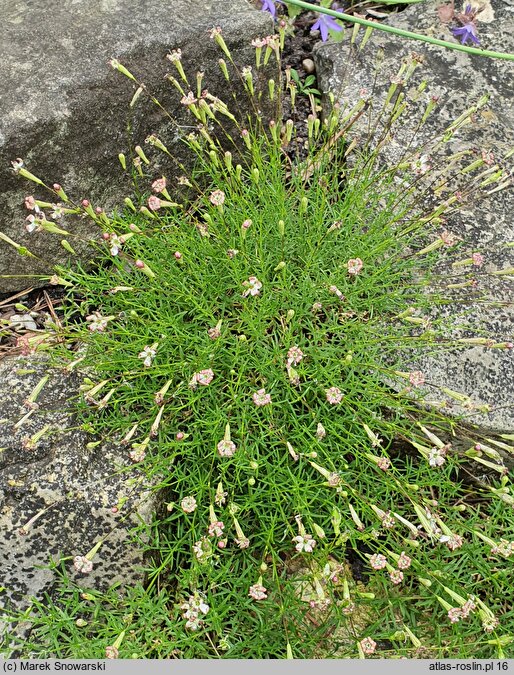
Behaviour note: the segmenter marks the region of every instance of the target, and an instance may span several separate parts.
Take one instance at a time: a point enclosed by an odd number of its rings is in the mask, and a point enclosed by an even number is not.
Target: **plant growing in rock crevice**
[[[473,458],[504,477],[488,491],[494,520],[482,522],[482,510],[469,499],[462,469],[472,456],[451,447],[451,427],[430,399],[462,398],[408,365],[416,351],[452,346],[428,313],[437,298],[422,293],[439,250],[453,244],[441,218],[459,206],[457,198],[435,199],[439,188],[453,180],[451,163],[427,183],[431,169],[418,148],[409,149],[396,167],[384,168],[374,139],[361,145],[348,134],[369,104],[365,94],[351,111],[334,107],[326,120],[310,117],[305,161],[295,146],[294,124],[279,117],[240,120],[234,110],[190,79],[176,52],[171,59],[179,78],[170,77],[198,128],[183,138],[198,160],[193,174],[167,177],[153,173],[155,153],[171,154],[164,139],[148,137],[148,151],[138,146],[132,165],[149,186],[142,204],[127,197],[125,213],[110,216],[86,201],[73,206],[60,185],[52,188],[63,209],[83,213],[103,228],[96,269],[59,268],[52,280],[69,287],[64,338],[85,348],[80,356],[66,354],[65,369],[84,369],[91,379],[84,383],[81,415],[97,434],[118,444],[134,463],[133,476],[163,493],[167,503],[150,531],[137,533],[148,552],[148,588],[125,590],[125,598],[79,591],[87,576],[77,578],[68,593],[68,611],[88,617],[86,624],[57,628],[39,612],[33,619],[36,639],[64,630],[69,647],[50,647],[61,656],[162,656],[236,658],[389,655],[502,655],[507,640],[498,622],[504,609],[498,581],[493,596],[482,585],[499,558],[512,555],[512,546],[496,528],[505,501],[510,506],[505,464],[499,451],[484,442]],[[280,34],[256,42],[256,65],[236,69],[219,29],[212,32],[225,57],[219,64],[228,79],[239,76],[257,105],[267,96],[281,111],[282,82],[259,78],[261,64],[280,59]],[[29,226],[69,237],[44,214],[54,205],[28,197]],[[85,575],[94,563],[95,546],[89,553],[75,552],[75,571]],[[392,125],[401,123],[402,98],[391,95],[385,109]],[[135,597],[159,629],[159,636],[148,642]],[[240,133],[232,152],[216,138],[228,123]],[[469,171],[459,189],[476,191],[484,177]],[[447,624],[445,630],[427,626],[427,610]],[[140,96],[148,93],[120,63],[112,65],[134,81]],[[90,621],[104,601],[105,627]],[[365,568],[364,583],[357,583],[351,566]],[[413,77],[416,62],[404,64],[401,77]],[[477,109],[475,105],[444,135],[453,132]],[[43,185],[18,162],[18,173]],[[434,109],[428,97],[419,122]],[[412,453],[398,446],[398,439],[407,439]],[[190,192],[175,197],[179,185]]]

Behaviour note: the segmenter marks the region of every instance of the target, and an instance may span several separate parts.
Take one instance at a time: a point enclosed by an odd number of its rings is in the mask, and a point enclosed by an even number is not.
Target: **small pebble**
[[[33,331],[37,330],[37,324],[35,323],[31,314],[25,314],[21,315],[12,315],[9,320],[10,325],[16,330],[24,329],[26,330]]]
[[[309,58],[307,58],[302,61],[303,70],[304,69],[307,74],[313,74],[316,70],[314,61]]]

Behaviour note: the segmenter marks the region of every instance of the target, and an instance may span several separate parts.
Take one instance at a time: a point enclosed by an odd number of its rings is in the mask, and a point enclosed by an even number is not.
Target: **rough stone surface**
[[[88,448],[86,444],[96,440],[79,428],[76,418],[68,411],[78,394],[79,376],[49,367],[48,357],[39,355],[28,357],[9,357],[0,362],[0,532],[0,586],[6,587],[0,596],[0,608],[25,609],[31,596],[41,598],[45,592],[52,593],[56,579],[55,574],[44,566],[68,556],[65,564],[71,578],[89,588],[103,589],[116,582],[127,584],[143,580],[141,549],[130,541],[129,529],[151,520],[156,502],[146,490],[136,466],[129,460],[126,448],[110,443]],[[99,540],[106,540],[94,558],[94,568],[90,574],[79,574],[74,568],[70,557],[86,554]],[[25,401],[46,373],[50,376],[37,399],[38,408],[22,423],[17,424],[30,410]],[[46,427],[46,433],[32,446],[26,441]],[[112,510],[120,504],[118,512]]]
[[[167,72],[176,75],[174,66],[164,57],[173,49],[181,49],[185,69],[196,91],[196,71],[205,71],[204,87],[225,100],[233,98],[235,77],[228,87],[217,64],[221,53],[208,35],[212,26],[220,26],[237,64],[253,64],[254,54],[250,39],[272,33],[272,21],[269,14],[258,11],[246,0],[144,0],[72,0],[32,2],[20,0],[3,0],[0,4],[0,79],[2,86],[0,105],[0,231],[35,254],[39,258],[20,257],[10,245],[0,239],[0,295],[46,282],[17,275],[50,274],[53,264],[65,262],[68,255],[60,245],[61,237],[42,233],[29,235],[25,230],[24,196],[31,193],[47,201],[55,201],[50,193],[17,177],[9,168],[11,161],[18,157],[24,159],[26,167],[50,185],[58,181],[77,202],[86,197],[95,205],[109,209],[122,203],[122,198],[132,193],[130,178],[122,173],[117,157],[120,152],[129,153],[129,103],[137,86],[109,66],[110,59],[116,58],[132,71],[180,122],[184,112],[175,89],[164,77]],[[134,144],[142,144],[148,134],[156,132],[173,153],[178,150],[177,131],[167,116],[142,95],[130,113]],[[89,257],[87,238],[100,234],[89,219],[68,218],[66,224],[73,234],[71,243],[82,259]],[[150,168],[148,185],[165,170],[171,180],[183,172],[162,163],[162,154],[150,148],[147,155],[160,157]],[[237,96],[237,104],[244,108],[245,97]]]
[[[397,73],[403,60],[414,51],[423,56],[423,62],[404,89],[409,110],[384,147],[383,155],[387,162],[397,162],[407,149],[421,147],[486,93],[491,95],[490,101],[474,118],[472,123],[459,130],[442,149],[447,154],[471,150],[467,163],[481,156],[481,152],[492,153],[508,177],[512,167],[501,159],[514,146],[513,75],[512,63],[470,55],[374,31],[364,51],[350,51],[349,43],[320,45],[314,50],[319,87],[324,93],[332,92],[339,103],[352,107],[358,101],[362,88],[374,94],[371,110],[361,120],[356,134],[366,135],[368,128],[373,128],[390,84],[390,78]],[[472,252],[481,252],[485,260],[483,268],[471,268],[478,283],[477,291],[451,291],[445,288],[456,272],[450,265],[455,256],[442,255],[439,270],[443,278],[442,291],[457,301],[443,310],[457,337],[486,336],[495,342],[514,341],[513,278],[492,276],[491,272],[514,267],[514,248],[505,246],[514,240],[513,192],[509,189],[490,196],[484,201],[468,199],[459,215],[450,217],[445,228],[462,239],[461,258],[469,257]],[[426,355],[415,366],[425,372],[428,383],[469,394],[473,402],[490,406],[490,412],[464,410],[453,403],[453,410],[465,413],[470,421],[492,430],[505,431],[514,429],[514,352],[475,346],[452,352],[441,352],[435,357]],[[478,24],[482,45],[514,53],[514,14],[512,5],[502,0],[493,0],[492,5],[486,2]],[[391,17],[388,22],[397,27],[451,41],[450,28],[439,20],[436,2],[424,2]],[[417,132],[414,112],[423,110],[432,95],[440,97],[439,105],[425,126]],[[422,80],[427,80],[427,86],[421,97],[415,91]],[[445,398],[436,390],[431,398]]]

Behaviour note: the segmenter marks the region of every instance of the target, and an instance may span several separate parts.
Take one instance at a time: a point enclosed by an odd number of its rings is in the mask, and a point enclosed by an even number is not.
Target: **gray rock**
[[[133,191],[129,176],[121,171],[117,156],[121,152],[129,154],[127,126],[130,122],[135,145],[141,144],[150,133],[156,133],[180,161],[184,147],[177,143],[177,128],[166,115],[143,95],[129,113],[129,103],[136,88],[133,83],[110,67],[110,59],[117,58],[142,81],[179,123],[186,119],[175,88],[163,78],[167,72],[176,75],[174,66],[164,57],[173,49],[181,49],[185,70],[196,88],[196,71],[205,70],[204,87],[230,104],[234,98],[244,114],[246,97],[237,95],[236,76],[228,86],[218,66],[220,51],[209,37],[210,28],[219,25],[238,65],[254,64],[255,58],[250,39],[273,32],[270,14],[258,11],[246,0],[145,0],[47,0],[36,3],[18,0],[4,0],[0,4],[0,79],[2,86],[0,105],[0,231],[35,254],[35,258],[22,257],[8,244],[0,239],[0,294],[47,283],[47,279],[31,279],[30,275],[49,275],[55,263],[65,263],[69,255],[60,245],[61,237],[44,233],[28,234],[24,228],[27,212],[24,206],[24,196],[31,193],[47,201],[55,201],[51,193],[14,175],[9,163],[20,156],[28,169],[51,185],[58,182],[77,203],[84,198],[109,211]],[[68,217],[63,224],[74,233],[70,240],[80,258],[87,260],[91,252],[86,240],[99,235],[99,229],[88,219]],[[164,170],[171,180],[182,173],[176,166],[162,163],[162,154],[150,148],[147,155],[157,158],[150,168],[148,181],[142,181],[143,192]]]
[[[405,87],[408,113],[389,137],[382,150],[384,159],[389,163],[397,162],[407,149],[421,147],[487,92],[491,97],[489,103],[476,114],[471,123],[460,129],[443,147],[444,155],[469,150],[468,164],[485,153],[493,153],[495,161],[501,163],[507,182],[511,166],[501,158],[513,147],[513,132],[512,63],[467,54],[375,31],[363,52],[351,50],[349,43],[320,45],[314,50],[319,88],[326,94],[331,91],[341,105],[351,107],[356,104],[363,89],[374,93],[371,107],[352,133],[365,138],[369,128],[383,129],[378,119],[392,76],[396,75],[404,59],[414,52],[422,56],[423,62]],[[469,198],[458,215],[450,217],[445,227],[463,241],[458,257],[465,258],[478,251],[484,256],[483,268],[469,268],[468,278],[474,275],[478,282],[477,291],[447,289],[455,272],[450,263],[456,256],[442,255],[437,271],[442,275],[440,290],[455,302],[443,309],[434,310],[434,318],[445,316],[452,328],[453,337],[485,336],[497,343],[514,341],[513,276],[490,276],[492,272],[514,267],[514,249],[506,244],[514,241],[513,198],[511,190],[502,190],[482,201]],[[452,352],[441,351],[435,356],[426,354],[414,367],[424,370],[428,383],[470,395],[474,406],[463,409],[449,398],[450,410],[465,414],[470,421],[490,430],[505,431],[514,429],[514,355],[513,350],[469,346]],[[514,16],[502,0],[493,0],[492,6],[487,2],[478,25],[482,45],[514,53]],[[451,41],[450,26],[440,23],[435,2],[424,2],[393,16],[387,22],[397,27]],[[415,127],[420,115],[410,114],[423,109],[431,96],[439,96],[439,106],[420,130]],[[416,89],[423,79],[427,82],[426,90],[420,95]],[[430,399],[445,399],[440,391],[432,390]]]
[[[80,377],[49,367],[48,356],[37,355],[29,357],[9,357],[0,362],[0,532],[0,584],[6,588],[0,596],[0,609],[7,606],[19,610],[28,607],[31,595],[41,599],[45,592],[52,593],[56,582],[55,574],[44,567],[66,555],[65,566],[72,579],[91,588],[104,589],[116,582],[127,584],[143,580],[141,549],[131,542],[128,532],[136,525],[150,522],[156,502],[137,468],[128,457],[127,448],[115,443],[103,443],[88,448],[88,443],[98,440],[79,428],[77,420],[70,412],[73,400],[77,397]],[[74,569],[72,557],[86,554],[100,540],[105,540],[94,559],[94,568],[90,574],[81,574]],[[48,374],[48,379],[37,399],[38,408],[32,411],[26,401],[34,388]],[[34,435],[42,431],[41,438],[33,439]]]

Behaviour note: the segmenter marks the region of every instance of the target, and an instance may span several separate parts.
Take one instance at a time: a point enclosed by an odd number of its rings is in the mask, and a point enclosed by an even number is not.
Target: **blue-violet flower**
[[[480,41],[477,35],[477,31],[476,27],[473,23],[469,23],[465,25],[460,27],[452,28],[451,31],[454,37],[461,37],[461,44],[466,44],[469,38],[475,45],[480,45]]]
[[[275,19],[276,13],[276,8],[275,3],[278,2],[278,3],[283,4],[282,0],[261,0],[262,4],[262,6],[261,11],[265,11],[269,12]]]
[[[319,30],[321,34],[321,38],[323,42],[326,42],[328,38],[328,31],[333,30],[339,32],[343,30],[343,27],[338,24],[333,18],[329,16],[324,14],[320,14],[318,20],[313,24],[311,28],[311,32]]]

